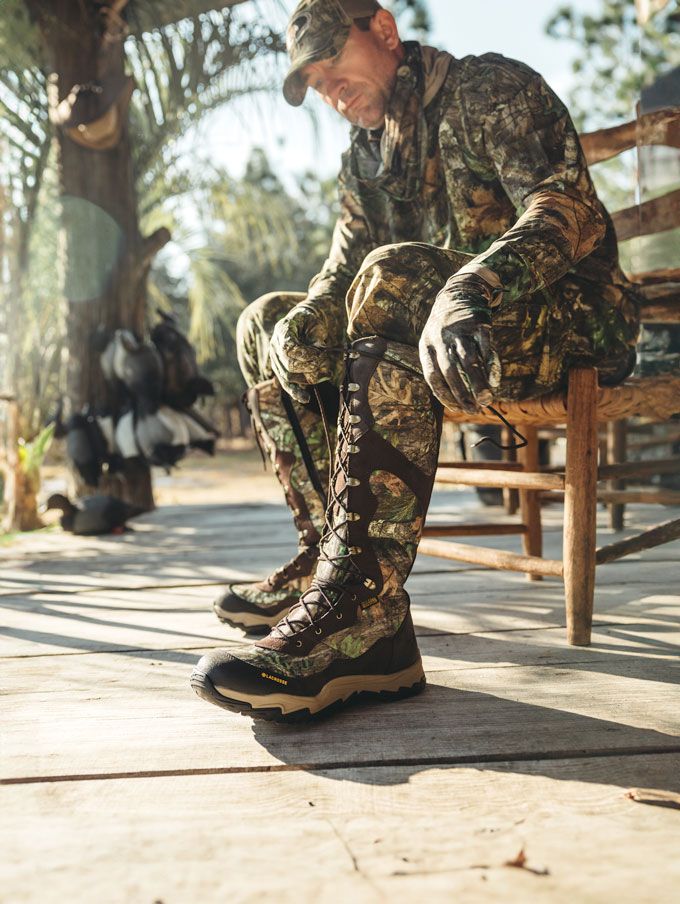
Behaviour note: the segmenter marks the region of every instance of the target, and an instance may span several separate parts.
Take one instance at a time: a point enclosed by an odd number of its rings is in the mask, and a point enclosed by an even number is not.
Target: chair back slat
[[[582,134],[580,139],[588,164],[592,165],[612,158],[632,148],[644,146],[663,146],[680,148],[680,107],[670,107],[641,115],[636,119],[613,127]]]
[[[680,226],[680,189],[676,189],[662,196],[616,212],[612,216],[619,242],[641,236],[651,235],[675,228]]]
[[[643,323],[671,324],[680,323],[680,268],[668,268],[644,273],[628,274],[629,279],[633,282],[644,299],[641,311],[641,319]]]
[[[635,119],[612,128],[602,129],[581,135],[581,141],[589,166],[608,160],[634,148],[653,147],[680,148],[680,106],[668,106],[639,116]],[[660,196],[613,213],[612,217],[619,242],[663,233],[680,227],[680,188],[674,188]],[[641,315],[643,323],[670,324],[680,323],[680,268],[670,267],[649,272],[627,273],[628,278],[635,283],[644,300]]]

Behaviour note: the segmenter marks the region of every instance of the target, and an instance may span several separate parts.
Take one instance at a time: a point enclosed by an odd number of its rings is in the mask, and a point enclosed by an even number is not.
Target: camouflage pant
[[[502,380],[497,396],[508,401],[536,397],[565,386],[569,367],[577,363],[597,365],[602,383],[617,383],[631,371],[635,356],[625,319],[603,288],[568,275],[541,294],[502,304],[492,312],[492,340],[502,363]],[[367,256],[348,293],[345,306],[338,305],[332,316],[344,319],[348,341],[373,335],[416,347],[436,295],[449,277],[472,259],[471,255],[422,243],[404,243],[380,247]],[[238,332],[239,362],[248,386],[273,377],[268,358],[269,340],[275,324],[305,295],[291,292],[267,294],[251,304],[240,318]]]
[[[381,638],[393,635],[405,617],[410,602],[404,586],[415,557],[436,468],[439,443],[439,408],[422,375],[417,344],[435,297],[452,272],[470,260],[470,256],[417,243],[379,247],[366,258],[347,295],[347,306],[324,313],[341,319],[355,362],[350,355],[335,460],[333,501],[327,512],[327,526],[315,575],[325,599],[341,605],[346,584],[352,587],[352,568],[371,579],[362,586],[380,589],[359,604],[355,621],[340,627],[302,654],[279,652],[280,637],[238,652],[239,657],[281,676],[299,676],[318,672],[338,657],[357,658]],[[565,304],[549,298],[501,306],[493,312],[493,338],[503,366],[501,393],[506,399],[536,395],[561,385],[572,357],[596,348],[596,337],[575,333],[579,300],[567,312]],[[271,378],[268,358],[269,340],[275,324],[304,296],[290,293],[268,295],[251,304],[239,322],[239,352],[241,365],[249,384]],[[372,342],[381,352],[363,357],[358,350],[366,337],[380,337]],[[608,375],[621,367],[620,360],[604,361]],[[308,611],[320,592],[312,584],[311,597],[303,603]],[[375,459],[367,461],[368,449]]]

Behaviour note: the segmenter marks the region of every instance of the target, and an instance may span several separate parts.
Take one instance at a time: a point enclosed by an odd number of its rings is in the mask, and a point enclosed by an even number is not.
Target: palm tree
[[[174,147],[178,138],[206,112],[240,95],[267,87],[267,67],[254,65],[283,47],[273,29],[261,25],[258,17],[239,16],[236,7],[246,6],[245,0],[148,0],[131,6],[123,34],[103,48],[101,13],[111,4],[96,0],[76,4],[68,0],[6,0],[0,30],[2,59],[11,61],[0,68],[0,140],[7,166],[0,188],[1,222],[0,276],[7,347],[12,350],[4,382],[34,397],[44,397],[45,383],[65,382],[72,410],[93,399],[112,401],[100,374],[91,340],[94,329],[102,323],[112,329],[123,326],[143,334],[146,303],[146,277],[154,255],[171,237],[164,225],[143,236],[139,228],[159,201],[177,152]],[[84,148],[50,125],[48,114],[88,72],[95,72],[103,51],[107,54],[109,71],[120,71],[126,63],[138,83],[128,121],[115,148],[103,153]],[[52,285],[39,292],[31,274],[45,246],[55,249],[57,213],[60,206],[58,254],[39,276]],[[148,470],[128,474],[127,495],[153,504]],[[62,316],[53,317],[59,303],[56,259],[60,259],[67,299]],[[28,432],[44,414],[35,403],[21,430]],[[31,322],[37,355],[22,357],[29,333],[25,324]],[[57,329],[49,342],[43,341],[47,309]],[[59,174],[55,193],[49,183],[48,173]],[[122,252],[111,259],[111,248],[118,244]],[[64,338],[70,354],[60,354]]]

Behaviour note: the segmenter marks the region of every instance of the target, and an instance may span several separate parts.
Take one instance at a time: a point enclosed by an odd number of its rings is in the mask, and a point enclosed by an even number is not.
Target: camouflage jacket
[[[341,208],[328,259],[309,287],[309,300],[344,309],[344,297],[366,254],[380,245],[406,241],[421,241],[474,254],[474,263],[464,269],[488,268],[501,279],[504,302],[551,289],[559,293],[559,280],[566,275],[601,287],[616,306],[625,305],[624,318],[630,327],[629,342],[634,343],[638,328],[637,301],[619,267],[616,238],[611,219],[596,194],[580,143],[567,109],[539,74],[524,64],[493,53],[459,59],[409,41],[387,114],[385,129],[378,135],[354,127],[339,178]]]

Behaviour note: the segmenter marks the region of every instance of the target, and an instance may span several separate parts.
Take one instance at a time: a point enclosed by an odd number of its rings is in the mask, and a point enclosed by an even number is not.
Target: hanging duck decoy
[[[205,418],[198,412],[194,408],[187,411],[176,412],[185,422],[189,432],[189,444],[190,448],[195,448],[205,452],[210,455],[214,455],[216,439],[219,435],[219,431]]]
[[[141,416],[138,420],[136,426],[136,436],[138,445],[144,456],[150,463],[169,469],[176,465],[179,460],[185,456],[189,439],[189,432],[185,423],[178,417],[178,413],[164,405],[154,414]]]
[[[214,395],[214,385],[200,374],[194,349],[187,339],[178,328],[176,318],[172,315],[159,309],[158,313],[161,320],[151,331],[151,339],[161,355],[164,370],[163,399],[166,403],[174,408],[187,408],[194,404],[200,396]]]
[[[158,410],[161,400],[163,381],[163,367],[161,357],[153,344],[139,341],[129,330],[117,330],[114,337],[114,349],[112,358],[113,370],[116,376],[125,386],[133,398],[137,411],[141,414],[151,414]]]
[[[118,380],[115,373],[114,366],[114,358],[116,346],[116,340],[113,338],[106,340],[104,331],[101,331],[96,338],[99,344],[94,346],[100,351],[99,359],[101,370],[107,383],[114,386]]]
[[[116,424],[115,433],[115,451],[124,459],[131,459],[140,457],[142,454],[137,442],[135,430],[135,418],[134,411],[130,409],[123,413]]]

